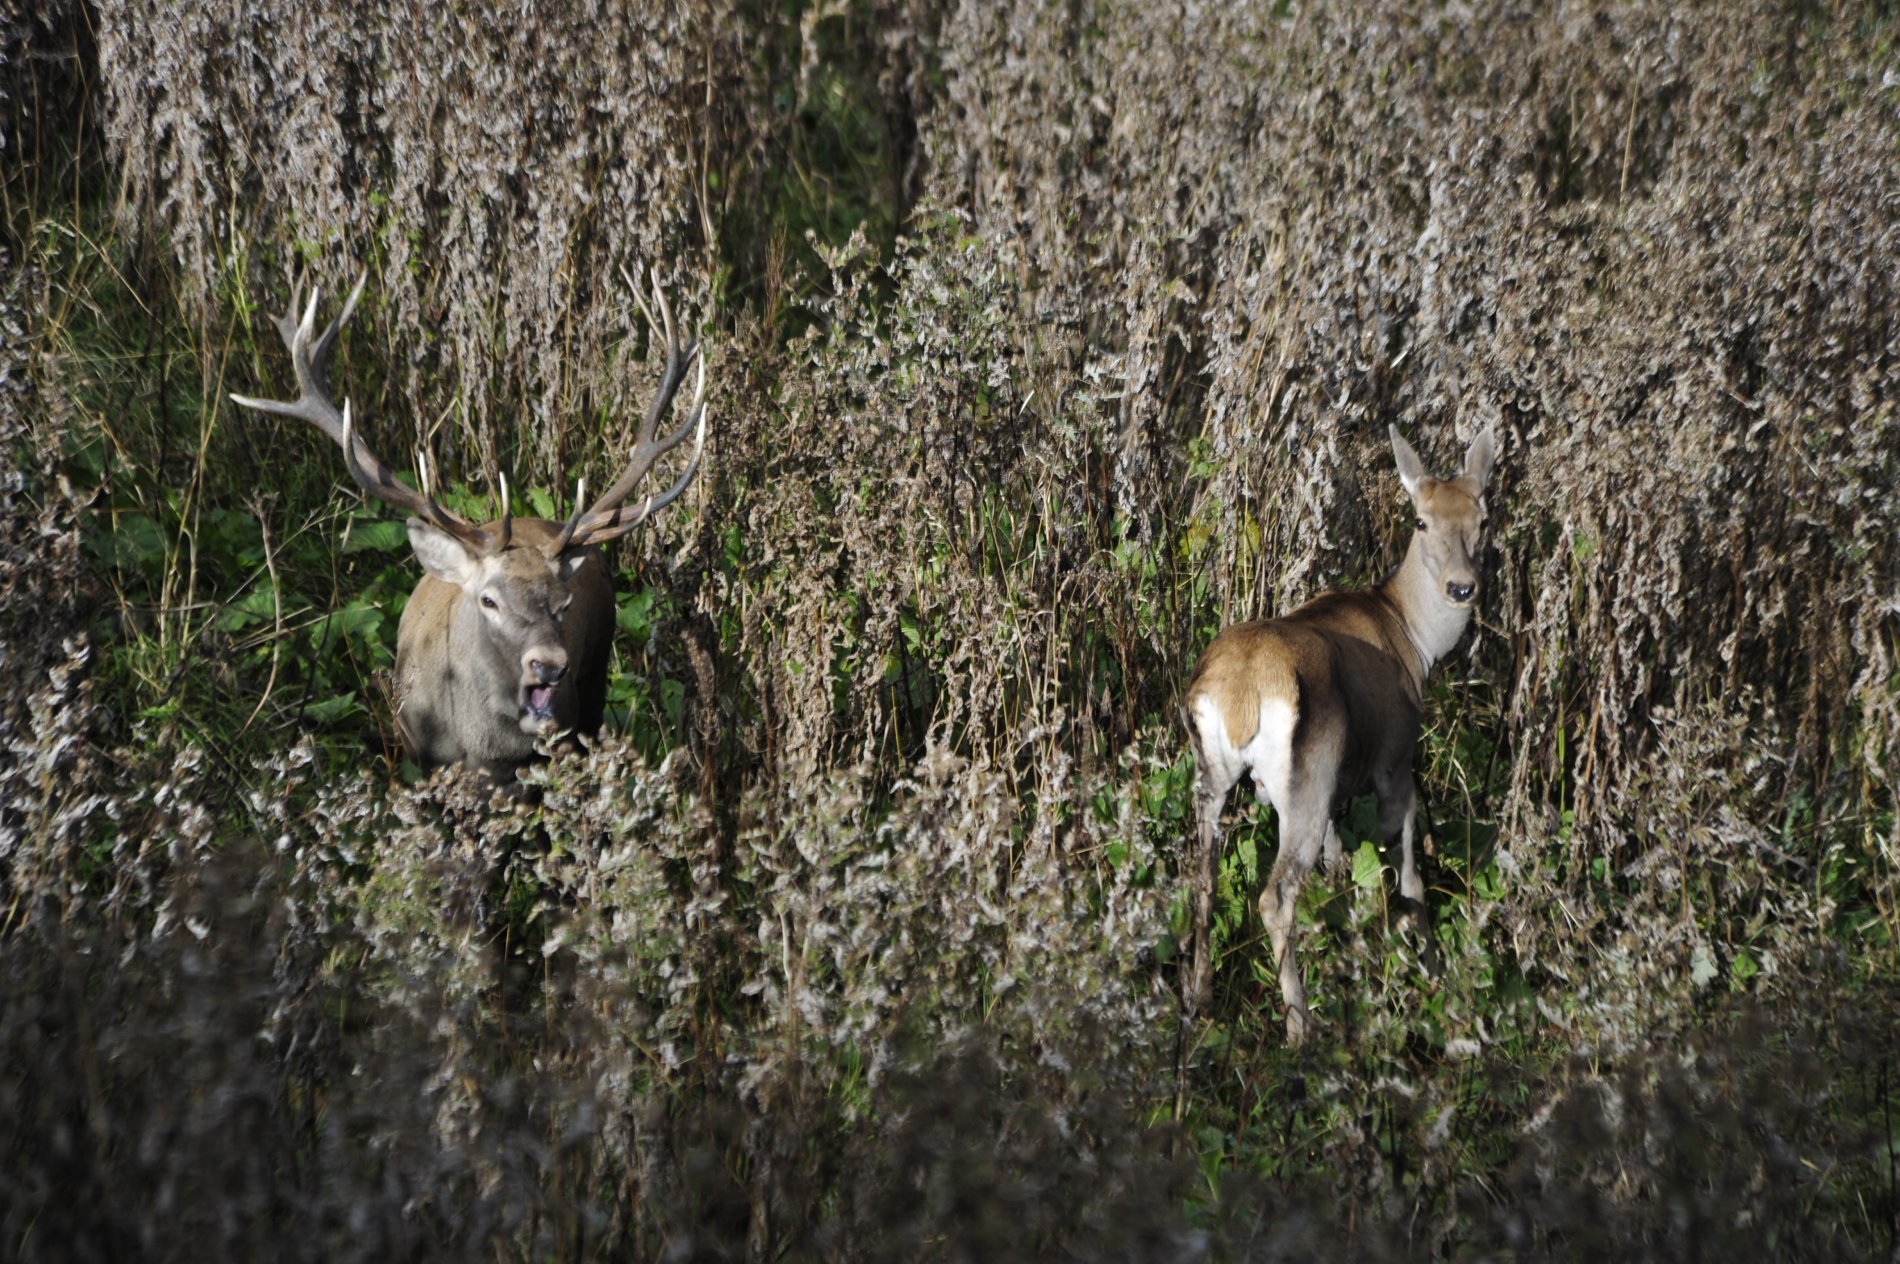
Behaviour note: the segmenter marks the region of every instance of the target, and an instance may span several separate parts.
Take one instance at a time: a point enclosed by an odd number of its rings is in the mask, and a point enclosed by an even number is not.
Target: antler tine
[[[620,274],[650,327],[658,332],[660,327],[641,291],[641,287],[622,264],[619,269]],[[658,288],[656,272],[655,280],[656,292]]]
[[[347,400],[340,412],[328,394],[328,370],[341,328],[353,312],[368,277],[366,273],[359,278],[338,316],[318,336],[314,328],[320,293],[314,286],[300,321],[294,318],[302,286],[295,287],[290,313],[274,319],[289,354],[300,395],[292,402],[231,394],[231,399],[242,407],[302,419],[317,427],[341,447],[349,474],[368,495],[416,515],[485,553],[489,547],[482,529],[436,504],[430,491],[426,456],[418,452],[419,492],[402,485],[392,470],[371,452],[355,429]]]
[[[704,400],[705,378],[704,361],[701,357],[693,405],[679,429],[656,441],[650,435],[638,442],[620,479],[584,514],[578,514],[565,528],[558,547],[564,549],[577,542],[584,545],[617,539],[637,527],[647,516],[675,500],[696,470],[703,446],[706,410]],[[647,477],[658,460],[696,431],[700,437],[688,466],[678,483],[660,498],[647,497],[636,510],[628,511],[623,504],[634,488]],[[661,389],[669,401],[678,389],[677,379]]]
[[[313,286],[307,307],[301,320],[297,315],[299,307],[304,305],[302,276],[294,283],[289,308],[284,314],[272,318],[284,345],[293,351],[293,363],[295,359],[295,350],[301,330],[314,319],[320,287]]]
[[[662,376],[621,476],[587,511],[578,513],[565,525],[557,547],[562,549],[615,539],[634,529],[651,514],[676,499],[696,472],[704,445],[706,360],[697,339],[682,348],[678,328],[656,267],[651,274],[654,285],[653,302],[649,305],[624,268],[620,269],[654,334],[665,339],[666,353]],[[662,456],[677,447],[695,430],[700,435],[692,457],[678,482],[665,493],[645,498],[634,511],[625,509],[625,502]],[[693,401],[681,426],[663,438],[655,438],[661,418],[671,409],[689,367],[698,369]]]
[[[500,508],[500,542],[498,548],[504,550],[509,547],[512,530],[512,520],[509,490],[506,476],[505,472],[498,473]]]
[[[699,351],[697,340],[681,351],[676,323],[656,265],[648,269],[653,291],[653,306],[649,305],[639,286],[622,265],[620,272],[654,335],[663,340],[666,357],[661,386],[650,405],[638,439],[642,443],[651,442],[660,418],[670,406],[679,383],[683,378],[683,369]],[[653,311],[656,305],[660,314],[657,319]]]
[[[706,410],[702,406],[695,410],[695,445],[688,463],[678,478],[663,494],[647,496],[632,513],[623,520],[609,523],[591,532],[582,542],[588,544],[601,544],[620,538],[636,529],[654,513],[667,507],[680,497],[695,475],[703,452]]]
[[[353,313],[368,279],[367,268],[361,271],[340,312],[330,321],[312,349],[312,362],[322,369],[326,385],[328,365],[340,330]],[[311,321],[308,313],[305,319],[307,327]],[[315,306],[315,296],[313,292],[312,313]]]
[[[355,481],[370,495],[426,521],[461,540],[472,549],[487,553],[489,547],[488,538],[481,528],[438,504],[433,496],[433,473],[430,459],[424,451],[418,449],[416,457],[419,491],[413,491],[396,480],[392,471],[371,453],[354,430],[347,398],[342,413],[342,445],[346,467]],[[504,516],[502,547],[506,547],[508,523]]]
[[[574,502],[575,506],[573,514],[567,522],[559,539],[557,551],[567,547],[586,511],[585,492],[585,477],[577,479],[577,486]]]

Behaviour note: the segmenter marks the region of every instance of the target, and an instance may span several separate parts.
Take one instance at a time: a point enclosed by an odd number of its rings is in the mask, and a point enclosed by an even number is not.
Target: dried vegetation
[[[1900,26],[1848,4],[1390,6],[1288,15],[1280,5],[790,4],[574,5],[527,26],[509,6],[45,3],[0,22],[6,265],[0,283],[0,962],[0,1244],[20,1258],[1417,1258],[1882,1257],[1900,1233],[1893,1104],[1900,729]],[[387,454],[429,444],[475,502],[495,481],[554,488],[611,466],[653,376],[619,272],[657,263],[713,348],[716,448],[690,503],[623,550],[615,730],[592,753],[546,766],[537,805],[494,806],[459,779],[394,780],[377,680],[409,568],[308,434],[235,414],[222,394],[282,375],[264,322],[299,273],[373,276],[339,373]],[[1177,1031],[1173,953],[1190,774],[1172,709],[1193,658],[1219,624],[1376,576],[1408,530],[1382,438],[1393,421],[1439,458],[1486,425],[1501,439],[1483,625],[1446,670],[1423,760],[1440,977],[1392,924],[1370,852],[1307,909],[1315,1047],[1285,1054],[1246,895],[1271,853],[1271,823],[1235,805],[1213,1021]]]

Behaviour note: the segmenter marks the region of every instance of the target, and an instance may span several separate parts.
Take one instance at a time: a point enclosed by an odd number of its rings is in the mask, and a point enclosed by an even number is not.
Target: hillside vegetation
[[[1900,183],[1900,16],[1852,3],[1263,4],[680,0],[653,6],[38,0],[0,21],[0,975],[0,1256],[30,1260],[1900,1259]],[[607,734],[532,771],[529,802],[403,765],[388,694],[398,613],[419,572],[393,514],[356,496],[336,452],[306,425],[240,412],[226,396],[289,385],[272,318],[304,280],[332,311],[359,272],[369,277],[334,376],[385,460],[433,452],[456,508],[486,517],[505,473],[519,512],[564,517],[576,478],[600,488],[622,461],[659,369],[624,276],[654,269],[706,345],[713,415],[706,467],[686,498],[610,552],[621,595]],[[1433,677],[1421,766],[1430,926],[1402,922],[1362,803],[1346,814],[1347,870],[1308,883],[1300,923],[1316,1035],[1289,1051],[1253,895],[1276,846],[1271,813],[1235,796],[1217,894],[1213,1009],[1183,1024],[1178,996],[1193,769],[1176,711],[1193,662],[1221,626],[1383,575],[1411,530],[1385,434],[1395,423],[1442,473],[1481,429],[1498,438],[1484,591],[1473,631]]]

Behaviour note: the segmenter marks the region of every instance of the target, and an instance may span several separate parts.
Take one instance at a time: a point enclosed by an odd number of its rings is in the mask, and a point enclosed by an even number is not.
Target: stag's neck
[[[1404,561],[1378,588],[1397,611],[1414,657],[1415,680],[1421,688],[1432,666],[1456,645],[1470,622],[1471,606],[1453,606],[1430,577],[1419,538],[1414,536]]]

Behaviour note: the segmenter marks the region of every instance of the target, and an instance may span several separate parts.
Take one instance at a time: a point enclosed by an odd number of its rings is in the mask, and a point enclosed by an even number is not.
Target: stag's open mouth
[[[553,720],[552,699],[555,689],[554,685],[534,684],[524,686],[522,693],[522,709],[526,718],[534,722],[538,726],[543,726]]]

